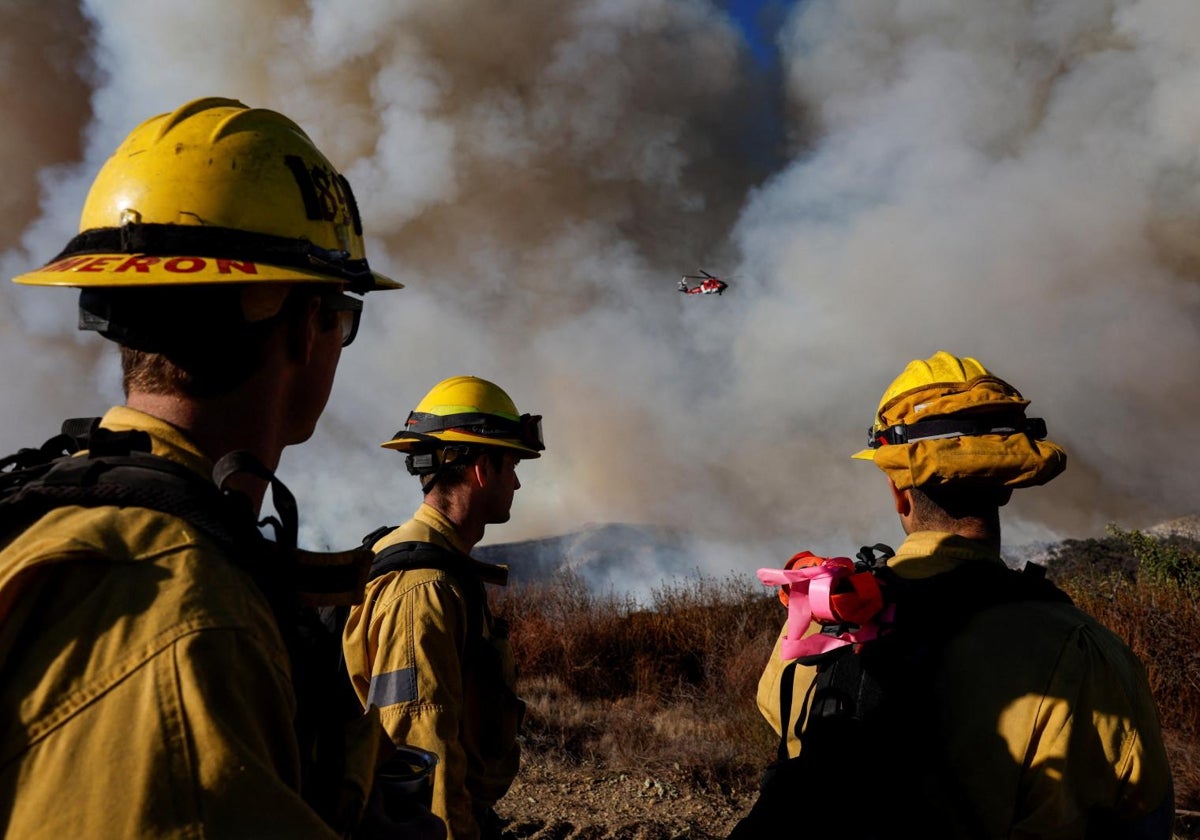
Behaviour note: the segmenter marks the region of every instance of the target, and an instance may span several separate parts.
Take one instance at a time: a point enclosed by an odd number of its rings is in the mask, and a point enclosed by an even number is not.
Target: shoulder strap
[[[38,448],[23,448],[10,455],[0,458],[0,497],[41,469],[43,472],[56,458],[86,449],[89,436],[99,429],[100,418],[76,418],[63,421],[61,433],[49,439]]]
[[[433,569],[443,571],[453,577],[463,591],[467,610],[467,639],[474,639],[481,636],[486,599],[482,581],[470,570],[469,559],[447,549],[428,543],[416,541],[408,541],[387,546],[377,553],[371,568],[370,576],[372,580],[390,572],[417,569]]]
[[[252,509],[243,495],[223,493],[213,482],[178,463],[151,454],[149,437],[143,432],[111,432],[96,428],[89,439],[72,439],[62,434],[35,450],[24,450],[1,461],[14,467],[0,474],[0,534],[12,533],[50,511],[61,506],[100,506],[141,507],[159,511],[188,521],[235,556],[241,557],[247,544],[258,546],[266,541],[258,531]],[[75,456],[81,447],[86,447],[86,454]],[[52,451],[60,447],[59,454],[51,456]]]
[[[431,543],[416,541],[407,541],[387,546],[376,553],[372,564],[370,578],[374,579],[391,571],[425,568],[442,570],[452,574],[469,574],[467,559],[449,550]],[[394,528],[390,528],[383,533],[389,533]]]
[[[395,530],[399,526],[395,525],[385,525],[375,529],[363,537],[361,545],[366,548],[371,549],[378,540]]]

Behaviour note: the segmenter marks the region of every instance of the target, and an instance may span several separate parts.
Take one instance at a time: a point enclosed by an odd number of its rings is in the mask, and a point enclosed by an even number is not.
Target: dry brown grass
[[[773,754],[775,740],[755,708],[757,678],[769,656],[784,613],[774,593],[752,580],[695,580],[658,590],[649,605],[589,593],[583,581],[566,575],[547,583],[513,589],[494,605],[512,623],[513,643],[529,708],[526,721],[527,750],[564,760],[624,769],[671,769],[700,783],[728,791],[756,786],[762,767]],[[1080,606],[1125,639],[1145,664],[1160,711],[1180,809],[1200,811],[1200,606],[1180,588],[1164,581],[1136,582],[1136,564],[1108,544],[1073,542],[1052,568],[1052,575]]]

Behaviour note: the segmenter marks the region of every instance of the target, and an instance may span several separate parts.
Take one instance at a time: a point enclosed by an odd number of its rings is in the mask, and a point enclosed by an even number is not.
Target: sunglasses
[[[342,338],[342,348],[349,346],[357,335],[363,306],[363,300],[341,293],[322,296],[321,301],[324,308],[337,314]]]

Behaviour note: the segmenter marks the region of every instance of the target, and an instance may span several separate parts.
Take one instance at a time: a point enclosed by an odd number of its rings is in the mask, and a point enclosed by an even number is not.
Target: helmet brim
[[[12,282],[24,285],[86,288],[258,283],[267,282],[292,283],[346,283],[345,279],[314,270],[234,259],[183,256],[159,257],[122,253],[99,253],[72,256],[14,277]],[[371,272],[373,285],[362,291],[371,291],[403,288],[403,284],[375,272]]]
[[[437,433],[435,437],[440,441],[446,443],[463,443],[483,447],[491,447],[507,449],[519,453],[522,459],[534,459],[542,457],[540,452],[520,444],[502,439],[473,435],[454,430],[445,430]],[[428,449],[430,445],[429,438],[434,435],[423,435],[419,438],[401,435],[381,444],[380,447],[402,452],[410,452],[416,449]]]

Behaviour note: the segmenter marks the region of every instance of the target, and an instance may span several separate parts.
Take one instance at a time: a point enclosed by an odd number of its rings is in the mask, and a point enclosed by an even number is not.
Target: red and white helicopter
[[[728,283],[721,279],[710,274],[702,269],[699,269],[699,275],[685,275],[679,280],[678,290],[682,293],[693,295],[707,295],[712,294],[721,295],[728,287]],[[694,286],[689,285],[688,280],[700,281]]]

